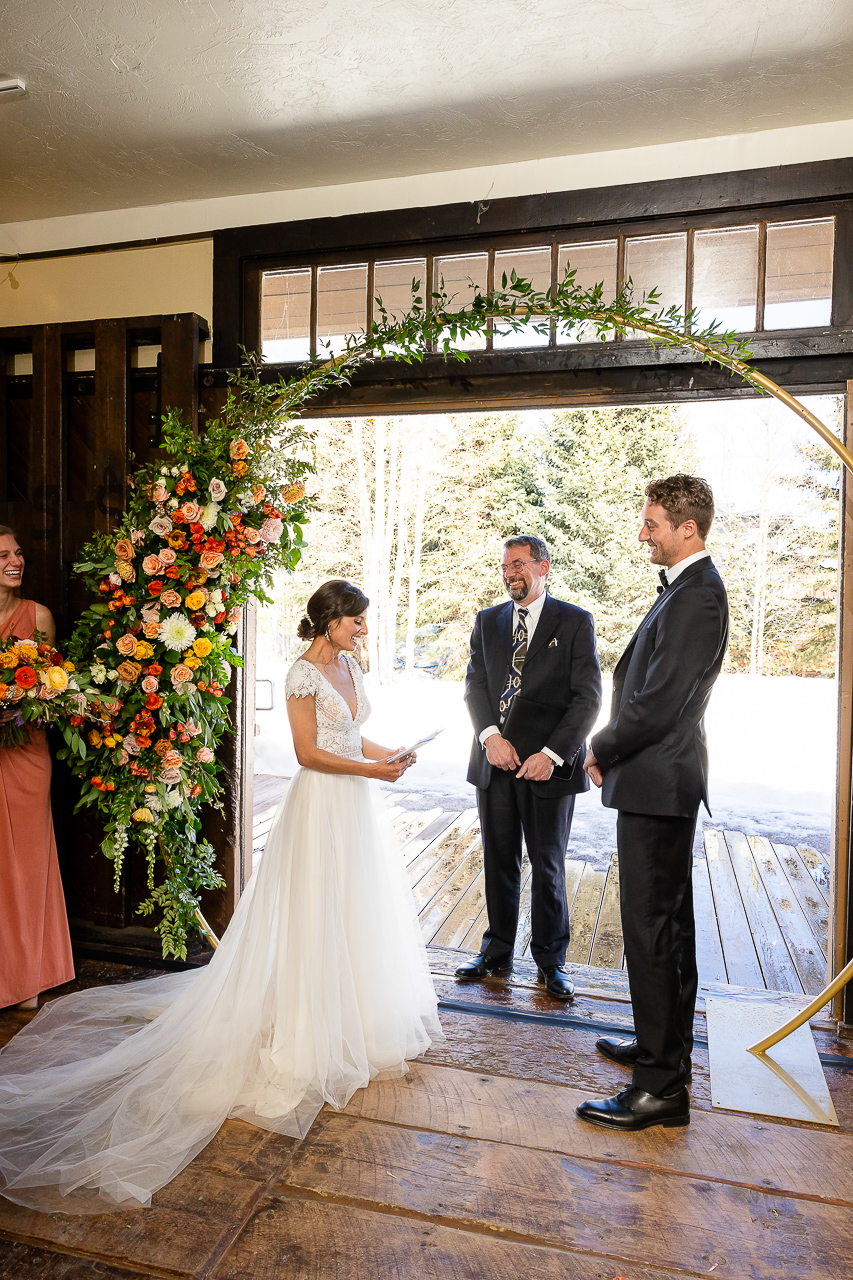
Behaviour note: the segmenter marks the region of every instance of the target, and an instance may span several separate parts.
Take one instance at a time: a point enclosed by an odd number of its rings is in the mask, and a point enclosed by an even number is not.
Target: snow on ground
[[[828,860],[835,780],[836,734],[836,688],[834,680],[724,675],[717,682],[706,719],[711,765],[710,793],[713,818],[701,811],[696,852],[701,853],[701,824],[766,836],[784,843],[812,845]],[[459,682],[442,682],[423,674],[382,687],[367,679],[373,714],[366,728],[369,738],[393,746],[408,744],[435,727],[444,726],[444,732],[420,753],[419,760],[397,787],[425,793],[421,804],[429,808],[442,798],[473,806],[474,792],[465,779],[472,734]],[[262,732],[256,739],[256,772],[291,775],[296,766],[283,699],[284,669],[262,674],[275,677],[276,709],[257,713]],[[571,855],[606,864],[615,848],[615,812],[603,809],[597,790],[578,796],[571,840]],[[610,680],[605,681],[604,709],[609,707]]]

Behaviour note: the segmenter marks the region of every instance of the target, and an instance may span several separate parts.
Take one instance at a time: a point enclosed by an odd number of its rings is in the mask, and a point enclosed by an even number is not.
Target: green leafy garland
[[[458,344],[496,322],[510,330],[594,334],[601,338],[643,330],[654,344],[688,348],[758,385],[745,340],[714,325],[696,330],[695,317],[659,307],[655,291],[635,303],[628,287],[606,304],[602,285],[580,290],[570,270],[561,284],[544,294],[514,273],[491,296],[474,291],[469,305],[455,309],[442,289],[425,301],[415,280],[411,310],[403,317],[389,316],[381,303],[367,333],[346,338],[344,351],[289,382],[263,383],[259,357],[247,357],[247,370],[234,378],[223,412],[198,437],[174,410],[164,415],[163,463],[143,465],[132,474],[128,511],[115,533],[96,535],[83,549],[76,568],[94,599],[77,624],[69,649],[78,684],[101,723],[92,729],[78,716],[62,728],[68,746],[61,752],[83,783],[79,807],[96,806],[105,826],[102,852],[113,861],[117,886],[128,847],[139,846],[147,859],[149,895],[139,911],[157,916],[164,954],[185,957],[187,935],[198,915],[200,893],[220,885],[211,844],[199,838],[202,805],[221,803],[216,750],[229,724],[227,686],[232,666],[242,663],[232,644],[242,606],[252,598],[267,600],[274,571],[298,564],[310,504],[305,495],[305,476],[313,470],[312,435],[293,415],[328,386],[347,382],[358,366],[386,356],[412,364],[433,352],[462,361],[470,357]]]

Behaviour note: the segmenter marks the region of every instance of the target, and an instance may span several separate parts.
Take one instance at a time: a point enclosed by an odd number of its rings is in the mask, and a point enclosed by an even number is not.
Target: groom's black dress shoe
[[[561,965],[546,969],[538,968],[538,981],[544,984],[547,992],[555,998],[563,1000],[573,999],[574,993],[574,985],[568,977],[565,970]]]
[[[606,1057],[626,1067],[633,1067],[640,1055],[640,1048],[636,1038],[631,1038],[613,1036],[599,1038],[596,1042],[597,1049]],[[682,1070],[684,1074],[681,1077],[683,1083],[689,1083],[692,1078],[692,1062],[689,1058],[682,1061]]]
[[[513,969],[513,961],[511,956],[492,959],[480,954],[475,960],[462,965],[456,969],[455,976],[462,981],[473,981],[482,980],[490,976],[498,977],[505,976],[511,973]]]
[[[671,1094],[661,1097],[655,1096],[635,1087],[628,1088],[611,1098],[595,1101],[586,1101],[577,1106],[577,1114],[582,1119],[600,1126],[627,1132],[634,1132],[656,1125],[667,1127],[685,1126],[690,1123],[689,1106],[689,1096],[686,1089],[682,1086]]]

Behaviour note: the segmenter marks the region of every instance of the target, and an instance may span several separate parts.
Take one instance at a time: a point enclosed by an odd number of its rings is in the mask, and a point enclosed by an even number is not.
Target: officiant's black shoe
[[[690,1123],[689,1106],[689,1096],[685,1087],[681,1086],[670,1094],[659,1097],[632,1086],[609,1099],[582,1102],[576,1110],[581,1119],[600,1126],[624,1132],[634,1132],[656,1125],[667,1127],[685,1126]]]
[[[640,1049],[636,1038],[611,1036],[599,1038],[596,1042],[597,1049],[606,1057],[626,1067],[633,1067],[640,1055]],[[680,1079],[682,1083],[690,1083],[692,1079],[692,1063],[690,1058],[683,1060],[680,1071]]]
[[[538,982],[544,984],[548,994],[555,998],[562,1000],[571,1000],[574,996],[574,986],[562,965],[545,969],[538,968]]]
[[[455,977],[462,981],[478,981],[490,977],[503,977],[509,975],[513,969],[513,961],[511,956],[492,959],[480,954],[476,959],[462,965],[455,970]]]

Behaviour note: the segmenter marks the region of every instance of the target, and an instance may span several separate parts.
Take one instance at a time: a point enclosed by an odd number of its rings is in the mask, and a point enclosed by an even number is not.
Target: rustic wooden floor
[[[718,1280],[835,1280],[850,1274],[853,1237],[853,1082],[851,1046],[826,1031],[815,1032],[841,1126],[840,1132],[711,1110],[704,1017],[698,1014],[690,1128],[620,1136],[578,1122],[573,1109],[583,1097],[608,1095],[626,1084],[626,1073],[598,1055],[593,1044],[603,1028],[631,1025],[624,974],[588,968],[573,1006],[556,1005],[540,994],[531,962],[520,959],[511,984],[493,982],[462,988],[450,979],[456,951],[438,948],[431,952],[446,1038],[402,1079],[372,1084],[342,1114],[326,1109],[302,1143],[229,1120],[208,1147],[145,1209],[84,1218],[37,1214],[0,1199],[0,1280],[387,1280],[499,1280],[512,1276],[530,1280],[665,1280],[712,1275]],[[139,977],[139,972],[83,961],[79,985]],[[5,1042],[31,1015],[0,1013],[0,1042]],[[758,996],[794,1005],[796,995]]]
[[[706,828],[705,857],[694,860],[693,876],[697,924],[697,956],[703,981],[814,995],[826,986],[828,907],[828,870],[813,850],[771,843],[768,839]],[[448,808],[414,809],[407,807],[408,793],[389,793],[392,818],[403,849],[427,945],[477,951],[486,923],[482,846],[475,809]],[[619,879],[615,857],[605,869],[569,856],[566,862],[567,893],[570,910],[571,938],[568,963],[615,970],[625,967],[619,909]],[[258,788],[253,838],[255,854],[260,857],[285,780],[265,777]],[[526,858],[516,957],[530,957],[530,866]]]

